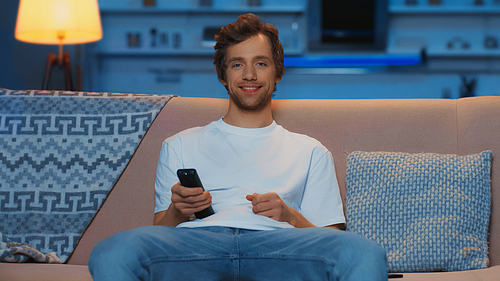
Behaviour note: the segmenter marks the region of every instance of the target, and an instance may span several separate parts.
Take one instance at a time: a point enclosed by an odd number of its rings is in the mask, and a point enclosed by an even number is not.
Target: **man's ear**
[[[225,80],[219,79],[219,80],[226,88],[228,86],[227,82],[223,81]]]
[[[276,77],[275,82],[276,83],[280,82],[282,78],[280,77]]]

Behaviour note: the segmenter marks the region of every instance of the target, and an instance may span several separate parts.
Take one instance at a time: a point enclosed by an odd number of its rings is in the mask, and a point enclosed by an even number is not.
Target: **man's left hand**
[[[277,193],[273,193],[259,194],[255,193],[253,194],[245,196],[247,200],[251,201],[253,206],[252,211],[256,214],[268,217],[278,221],[286,222],[290,222],[292,214],[290,207],[286,205]]]
[[[316,227],[311,223],[296,210],[288,206],[284,202],[277,193],[273,193],[259,194],[255,193],[247,196],[246,195],[246,199],[252,202],[252,211],[256,214],[268,217],[281,222],[287,222],[291,225],[297,228]]]

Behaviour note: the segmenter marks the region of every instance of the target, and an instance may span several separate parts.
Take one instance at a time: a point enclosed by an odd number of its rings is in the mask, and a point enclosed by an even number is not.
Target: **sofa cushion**
[[[16,91],[0,89],[0,232],[12,242],[29,244],[42,253],[56,252],[63,262],[68,258],[79,240],[81,234],[87,226],[128,163],[149,126],[171,96],[130,94],[51,91]]]
[[[390,152],[358,152],[350,153],[348,159],[346,181],[347,192],[346,207],[347,230],[358,233],[379,243],[387,251],[389,271],[397,272],[444,271],[466,270],[484,268],[488,265],[487,240],[490,211],[490,168],[492,153],[488,151],[477,154],[464,156],[429,153],[414,154]]]

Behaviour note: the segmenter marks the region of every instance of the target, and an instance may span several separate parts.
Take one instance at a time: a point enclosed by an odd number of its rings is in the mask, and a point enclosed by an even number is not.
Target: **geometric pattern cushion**
[[[64,262],[74,249],[81,235],[104,200],[132,156],[142,137],[158,113],[172,96],[168,95],[151,95],[52,91],[16,91],[0,89],[0,232],[8,242],[29,244],[42,253],[55,252]]]
[[[488,229],[490,213],[490,169],[492,153],[487,151],[477,154],[464,156],[429,153],[414,154],[390,152],[358,152],[350,153],[347,163],[346,188],[347,187],[346,209],[347,231],[358,233],[377,242],[385,249],[388,256],[388,271],[395,272],[452,271],[479,269],[488,267]]]

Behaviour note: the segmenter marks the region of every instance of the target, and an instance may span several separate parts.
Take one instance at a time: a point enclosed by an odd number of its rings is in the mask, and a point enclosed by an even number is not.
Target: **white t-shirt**
[[[181,132],[165,140],[162,146],[157,171],[155,187],[156,191],[156,213],[167,209],[171,202],[171,187],[178,182],[176,171],[181,168],[195,168],[205,189],[211,193],[213,207],[215,214],[204,219],[198,219],[180,224],[178,227],[222,226],[246,229],[265,230],[294,227],[290,224],[252,213],[252,203],[246,199],[246,195],[256,193],[263,194],[275,191],[287,205],[296,209],[313,224],[319,227],[345,222],[344,214],[331,153],[319,141],[307,136],[290,132],[275,123],[263,128],[250,129],[232,126],[224,122],[222,118],[204,127],[196,127]]]

